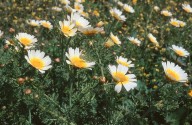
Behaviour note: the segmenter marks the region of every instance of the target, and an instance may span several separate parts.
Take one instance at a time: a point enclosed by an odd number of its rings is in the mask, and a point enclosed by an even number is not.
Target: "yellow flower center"
[[[44,22],[42,23],[43,27],[48,28],[50,28],[50,24],[46,22]]]
[[[119,15],[114,13],[112,16],[114,16],[115,19],[120,20],[120,16]]]
[[[170,13],[165,11],[163,13],[164,16],[170,16]]]
[[[173,70],[169,68],[166,70],[167,76],[172,80],[176,80],[177,82],[180,78],[180,75],[176,72]]]
[[[62,31],[66,36],[70,36],[73,32],[73,30],[68,26],[63,26],[61,30],[62,30]]]
[[[28,46],[32,43],[31,39],[27,38],[20,38],[20,40],[19,40],[23,45]]]
[[[69,32],[70,30],[69,26],[63,26],[62,28],[62,32],[65,33]]]
[[[34,57],[30,59],[30,64],[37,69],[41,69],[40,70],[44,68],[45,64],[43,60],[37,57]]]
[[[128,12],[132,11],[131,10],[130,7],[125,7],[124,10]]]
[[[174,26],[178,27],[179,26],[179,22],[177,21],[173,21],[170,23]]]
[[[76,10],[81,10],[81,7],[77,5],[75,7]]]
[[[175,50],[176,53],[180,56],[184,56],[184,52],[180,50]]]
[[[119,83],[123,84],[128,82],[129,80],[129,79],[124,73],[120,72],[114,72],[112,75],[115,80]]]
[[[190,94],[188,95],[192,97],[192,90],[190,90],[188,94]]]
[[[81,26],[83,25],[79,22],[77,20],[76,22],[76,26],[80,27]]]
[[[127,67],[130,65],[128,63],[121,60],[117,60],[117,63]]]
[[[79,68],[86,68],[87,66],[87,65],[86,61],[80,58],[80,57],[74,56],[76,57],[72,57],[70,60],[72,64],[73,65]]]

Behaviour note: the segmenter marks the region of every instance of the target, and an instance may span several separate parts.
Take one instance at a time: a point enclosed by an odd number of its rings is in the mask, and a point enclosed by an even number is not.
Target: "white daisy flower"
[[[70,6],[69,5],[65,5],[64,8],[68,13],[72,13],[77,11]]]
[[[91,25],[89,25],[90,22],[84,18],[77,12],[73,13],[71,15],[71,21],[75,23],[73,24],[75,24],[77,28],[84,28],[91,27]]]
[[[70,1],[68,0],[61,0],[59,1],[63,4],[68,5],[70,4]]]
[[[135,12],[133,8],[134,7],[129,6],[131,5],[125,4],[124,3],[123,8],[124,10],[129,13],[134,13]]]
[[[181,27],[183,27],[187,24],[185,22],[181,21],[179,21],[180,28]]]
[[[0,30],[0,38],[3,36],[4,32]]]
[[[154,10],[157,12],[161,9],[157,6],[154,6]]]
[[[123,7],[124,4],[120,1],[118,1],[117,4],[121,7]]]
[[[128,37],[128,38],[130,41],[132,43],[138,46],[140,46],[141,42],[141,41],[136,38],[132,37]]]
[[[18,33],[16,36],[16,40],[17,38],[21,45],[22,43],[23,47],[24,45],[26,49],[30,49],[29,48],[33,47],[34,43],[35,43],[37,42],[37,38],[36,40],[35,36],[25,33]]]
[[[53,25],[48,21],[44,20],[41,20],[40,23],[42,26],[50,30],[53,29]]]
[[[63,20],[65,21],[61,22],[63,21],[59,21],[60,28],[63,34],[67,37],[71,37],[76,35],[77,28],[75,28],[75,24],[70,21]]]
[[[70,47],[69,50],[69,52],[65,54],[69,60],[66,60],[67,63],[74,66],[78,68],[86,68],[91,70],[91,67],[95,65],[95,62],[88,62],[82,58],[82,54],[79,50],[79,48],[74,49]]]
[[[174,63],[168,61],[166,62],[162,62],[162,63],[164,70],[165,73],[168,78],[168,79],[178,82],[187,82],[188,80],[188,76],[186,72],[185,74],[185,71],[180,68],[182,67],[178,67],[180,66],[174,64]]]
[[[92,27],[89,27],[85,28],[79,28],[78,30],[84,34],[87,35],[94,35],[102,32],[103,31],[103,27],[98,27],[94,28]]]
[[[112,31],[110,34],[109,40],[108,38],[107,43],[106,41],[104,45],[109,48],[110,47],[114,46],[115,44],[120,45],[121,43],[121,42],[117,36],[113,35]]]
[[[25,56],[25,58],[29,64],[31,64],[34,68],[38,69],[41,73],[45,73],[45,70],[47,70],[53,66],[49,64],[51,64],[51,60],[49,56],[45,56],[45,53],[40,51],[41,50],[35,50],[37,51],[33,50],[28,50],[27,53],[28,51],[28,56]]]
[[[162,10],[161,13],[162,15],[167,16],[172,16],[172,13],[166,10]]]
[[[159,44],[154,36],[150,33],[148,35],[149,40],[154,44],[154,45],[159,46]]]
[[[118,10],[120,9],[114,8],[110,10],[110,14],[116,19],[120,21],[125,21],[126,19],[126,18],[123,14],[122,16],[122,11]]]
[[[53,10],[57,12],[61,12],[62,10],[62,8],[55,6],[51,8],[53,9],[51,10]]]
[[[27,24],[28,24],[35,27],[36,26],[40,26],[40,22],[38,20],[34,20],[31,19],[27,20]]]
[[[137,79],[136,81],[136,76],[133,74],[126,74],[128,70],[128,67],[126,67],[122,65],[118,65],[117,67],[113,65],[109,65],[108,67],[111,75],[112,75],[113,78],[116,82],[117,83],[115,87],[115,90],[118,94],[121,90],[123,85],[125,87],[126,91],[128,91],[132,89],[136,88],[137,84],[136,83]]]
[[[128,67],[134,67],[134,64],[130,64],[132,63],[132,61],[128,61],[128,59],[126,58],[124,58],[121,56],[116,58],[116,62],[121,65]]]
[[[80,13],[84,11],[84,9],[83,5],[77,2],[75,2],[74,5],[74,9],[79,12],[80,12]]]
[[[85,2],[85,0],[75,0],[75,2],[81,3]]]
[[[174,18],[172,18],[169,23],[174,26],[176,27],[180,27],[180,21]]]
[[[188,51],[186,51],[183,47],[175,46],[177,45],[172,45],[172,48],[171,49],[179,56],[186,57],[190,55]]]
[[[192,9],[190,5],[188,4],[182,4],[182,8],[188,13],[192,13]]]

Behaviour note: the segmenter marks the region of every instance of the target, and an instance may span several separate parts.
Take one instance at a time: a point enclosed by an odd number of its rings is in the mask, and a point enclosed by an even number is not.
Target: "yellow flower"
[[[34,43],[38,42],[37,41],[37,38],[36,40],[35,36],[25,33],[19,33],[16,35],[16,39],[18,39],[21,44],[25,46],[26,49],[28,49],[32,47],[33,47]]]
[[[82,54],[79,50],[79,48],[74,49],[70,48],[69,47],[69,51],[70,52],[66,53],[66,55],[69,60],[66,60],[67,63],[74,66],[78,68],[86,68],[91,70],[91,67],[95,65],[95,62],[88,62],[82,58]]]
[[[75,35],[76,35],[77,28],[73,28],[75,27],[75,24],[70,22],[71,21],[65,21],[65,19],[62,23],[62,21],[59,21],[60,28],[63,34],[67,37],[71,37]]]
[[[135,88],[137,86],[136,81],[137,81],[135,77],[137,77],[133,74],[126,74],[128,70],[128,67],[126,67],[122,65],[118,65],[117,67],[113,65],[109,65],[108,67],[111,75],[112,75],[113,78],[116,82],[115,90],[118,94],[121,90],[123,85],[125,87],[126,91],[128,91]]]
[[[35,50],[37,51],[33,50],[28,50],[28,56],[25,56],[25,58],[29,64],[31,64],[34,68],[38,69],[41,73],[45,73],[45,70],[47,70],[53,66],[49,64],[51,64],[51,60],[49,56],[45,56],[45,53],[40,51],[41,50]]]
[[[180,66],[174,64],[174,63],[168,61],[166,62],[162,62],[162,63],[164,70],[165,73],[167,77],[171,80],[178,82],[187,82],[188,80],[188,76],[186,72],[185,74],[185,71],[180,68],[182,67],[178,67]]]

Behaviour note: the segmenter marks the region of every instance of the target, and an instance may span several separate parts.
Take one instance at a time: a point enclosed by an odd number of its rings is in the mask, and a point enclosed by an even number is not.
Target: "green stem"
[[[96,48],[96,53],[99,60],[99,65],[101,72],[102,77],[104,77],[104,73],[102,63],[98,52]]]
[[[70,86],[69,97],[69,106],[71,109],[72,106],[72,102],[71,104],[72,100],[72,95],[73,85],[75,81],[76,75],[76,71],[77,73],[76,68],[73,68],[73,73],[72,71],[73,76],[72,74],[73,77],[70,82]]]
[[[64,44],[63,35],[62,38],[60,42],[61,50],[61,61],[63,65],[64,59],[64,54],[63,56],[64,52]]]
[[[28,120],[29,118],[29,123],[32,124],[31,119],[31,109],[29,107],[29,113]]]
[[[71,82],[70,85],[70,91],[69,95],[70,93],[69,98],[69,105],[71,109],[72,103],[71,102],[72,98],[72,94],[73,82]]]

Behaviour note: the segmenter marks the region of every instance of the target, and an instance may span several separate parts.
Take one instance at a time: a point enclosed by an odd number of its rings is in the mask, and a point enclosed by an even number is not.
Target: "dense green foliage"
[[[184,48],[191,54],[192,51],[192,22],[191,13],[186,13],[182,8],[183,1],[179,0],[138,0],[137,4],[133,5],[131,1],[122,0],[121,2],[126,3],[134,7],[135,13],[127,13],[112,0],[86,0],[83,4],[84,10],[89,16],[87,19],[94,28],[99,21],[104,21],[104,33],[98,34],[91,36],[87,36],[79,32],[74,37],[66,38],[60,30],[59,21],[63,21],[70,14],[64,9],[64,5],[57,0],[5,0],[0,3],[0,30],[4,32],[3,36],[0,39],[0,107],[0,124],[5,125],[48,125],[46,124],[57,125],[63,124],[70,125],[124,125],[169,124],[178,125],[182,124],[189,125],[192,123],[192,97],[188,94],[192,87],[192,68],[191,55],[187,57],[178,57],[170,47],[175,44]],[[34,35],[38,40],[35,50],[41,50],[52,59],[52,68],[46,71],[42,74],[28,63],[24,57],[28,53],[25,49],[19,45],[18,41],[15,37],[19,32],[23,32]],[[115,60],[117,56],[122,56],[132,60],[135,66],[130,68],[129,72],[135,74],[137,79],[137,87],[127,92],[124,87],[120,93],[114,92],[115,83],[108,69],[109,64],[117,65]],[[73,48],[78,47],[85,54],[87,59],[96,63],[91,70],[87,69],[79,69],[67,64],[65,54],[70,46]],[[188,75],[188,83],[183,83],[169,81],[166,77],[161,63],[168,60],[182,67]],[[174,17],[187,23],[185,27],[175,27],[169,24],[171,18],[163,16],[159,11],[154,11],[154,6],[158,6],[161,10],[166,9],[172,12]],[[46,20],[51,22],[53,29],[49,30],[43,27],[33,27],[26,23],[27,19]],[[114,7],[119,8],[127,18],[125,22],[121,22],[114,19],[110,14],[109,10]],[[108,38],[111,31],[122,41],[121,45],[115,45],[109,48],[105,47],[104,44]],[[160,45],[159,47],[154,46],[149,40],[147,36],[148,33],[153,33]],[[129,36],[136,37],[141,40],[141,46],[137,46],[131,43],[128,39]],[[52,9],[53,5],[62,8],[62,12],[57,12]],[[14,45],[6,45],[5,40],[13,41]],[[192,4],[191,0],[186,0],[191,6]],[[70,6],[73,7],[74,1],[71,1]],[[94,14],[93,11],[97,11],[99,15]],[[18,46],[18,50],[14,49]]]

